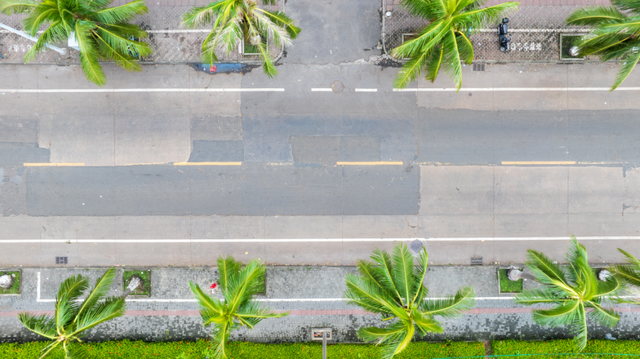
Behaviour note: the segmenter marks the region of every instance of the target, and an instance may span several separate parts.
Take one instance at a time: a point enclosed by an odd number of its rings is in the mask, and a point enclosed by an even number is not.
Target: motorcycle
[[[510,20],[507,18],[503,18],[502,23],[498,25],[499,43],[500,47],[500,51],[504,52],[508,50],[509,49],[509,45],[511,38],[511,37],[506,35],[508,35],[508,28],[507,24]]]

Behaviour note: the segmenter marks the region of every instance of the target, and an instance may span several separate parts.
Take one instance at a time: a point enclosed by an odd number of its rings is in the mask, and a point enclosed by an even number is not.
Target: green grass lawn
[[[638,358],[640,355],[640,341],[632,341],[618,340],[614,341],[604,340],[589,340],[587,345],[582,354],[568,355],[553,355],[560,354],[574,353],[575,349],[571,340],[531,341],[505,340],[492,342],[493,355],[506,355],[515,354],[522,355],[518,358],[528,359],[532,358],[547,359],[591,358],[610,358],[616,355],[602,355],[605,354],[627,354],[626,356],[616,356],[619,358]],[[591,355],[587,353],[599,353],[596,355]],[[535,354],[525,356],[525,354]],[[632,356],[628,354],[632,354],[637,354]]]

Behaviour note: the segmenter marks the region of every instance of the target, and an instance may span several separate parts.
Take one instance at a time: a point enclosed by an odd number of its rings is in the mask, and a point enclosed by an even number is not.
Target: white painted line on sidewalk
[[[377,92],[377,88],[357,88],[356,87],[355,92]]]
[[[0,89],[0,93],[35,93],[39,94],[52,93],[176,93],[180,93],[184,92],[189,93],[206,92],[204,93],[215,92],[284,92],[285,88],[129,88],[127,89]]]
[[[597,92],[604,91],[609,92],[611,88],[607,87],[555,87],[533,88],[524,87],[520,88],[461,88],[459,92]],[[454,92],[459,91],[455,88],[402,88],[404,89],[394,88],[393,92]],[[640,91],[640,87],[619,87],[614,91]]]
[[[253,300],[260,302],[334,302],[345,301],[348,299],[342,298],[257,298]],[[197,302],[196,299],[167,299],[161,298],[157,299],[153,298],[141,299],[131,299],[127,298],[126,302],[147,302],[166,303]],[[45,302],[55,302],[55,299],[41,299],[41,272],[37,272],[37,293],[36,302],[42,303]],[[510,300],[515,297],[477,297],[476,300]],[[426,298],[429,300],[436,300],[443,299],[445,298]]]
[[[331,88],[311,88],[311,91],[314,92],[331,92],[334,90]]]
[[[516,242],[529,241],[567,241],[571,239],[570,237],[559,236],[557,237],[480,237],[458,238],[387,238],[328,238],[296,239],[292,238],[286,239],[275,239],[271,238],[265,239],[1,239],[0,244],[47,243],[66,243],[70,244],[87,243],[154,243],[158,244],[169,243],[311,243],[318,242],[329,243],[334,242],[338,243],[343,242],[405,242],[418,240],[426,242],[469,242],[512,241]],[[592,236],[590,237],[578,237],[580,241],[598,240],[602,241],[623,240],[633,241],[640,240],[640,236]]]

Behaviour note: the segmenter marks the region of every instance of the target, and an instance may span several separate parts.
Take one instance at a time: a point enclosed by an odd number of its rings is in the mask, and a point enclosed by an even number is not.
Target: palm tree
[[[474,58],[473,45],[468,35],[472,31],[488,23],[495,22],[506,9],[517,9],[519,2],[507,2],[497,5],[481,8],[485,0],[402,0],[401,4],[413,15],[429,21],[428,25],[414,38],[405,42],[391,52],[395,58],[409,58],[397,75],[394,84],[395,88],[404,88],[411,82],[416,80],[423,70],[427,73],[425,79],[434,82],[439,72],[443,69],[448,72],[459,90],[462,84],[461,63],[471,64]]]
[[[599,281],[594,270],[589,266],[586,248],[578,242],[573,235],[566,258],[569,265],[564,269],[543,254],[533,250],[528,250],[526,265],[531,271],[538,282],[543,285],[539,288],[526,290],[522,293],[516,296],[516,302],[524,305],[545,304],[551,304],[556,305],[551,309],[537,309],[533,311],[533,320],[540,325],[549,325],[553,327],[564,326],[569,327],[574,339],[576,350],[581,351],[585,348],[587,340],[587,315],[597,323],[613,328],[619,320],[619,315],[612,309],[606,309],[602,305],[607,296],[613,296],[620,287],[618,280],[612,275],[604,281]],[[592,309],[587,313],[587,307]]]
[[[388,359],[403,351],[414,337],[417,328],[422,337],[429,332],[441,333],[443,329],[433,316],[437,315],[447,318],[454,317],[473,307],[475,300],[473,288],[466,287],[459,290],[456,295],[438,299],[426,299],[428,291],[424,285],[428,262],[428,255],[424,247],[419,254],[418,265],[414,265],[414,258],[407,246],[400,244],[394,247],[392,255],[385,251],[376,249],[371,256],[372,262],[358,259],[357,268],[360,275],[348,274],[345,279],[347,288],[344,294],[349,304],[357,305],[368,311],[381,314],[383,321],[394,320],[384,328],[372,327],[360,328],[357,333],[358,337],[366,341],[385,345],[382,350],[382,357]]]
[[[622,60],[622,64],[611,88],[611,92],[622,84],[632,71],[640,59],[640,3],[632,0],[611,0],[612,6],[596,6],[577,9],[566,20],[568,25],[589,26],[593,28],[591,32],[580,40],[577,45],[579,56],[597,55],[602,61],[608,61],[613,59]]]
[[[206,64],[212,64],[218,61],[216,50],[224,51],[227,55],[234,51],[240,43],[248,41],[258,52],[262,59],[264,72],[270,77],[277,75],[277,71],[273,62],[274,60],[269,52],[268,41],[270,40],[278,47],[291,44],[291,40],[297,37],[301,29],[295,26],[294,21],[281,11],[270,11],[258,7],[258,0],[219,0],[202,7],[195,7],[183,15],[183,25],[189,28],[196,28],[213,23],[213,28],[202,44],[202,61]],[[261,0],[266,5],[274,5],[277,0]]]
[[[629,253],[619,248],[618,249],[627,259],[630,265],[620,265],[612,266],[610,269],[612,273],[623,282],[633,287],[630,291],[635,297],[635,301],[630,301],[622,300],[622,302],[637,304],[640,304],[640,260]]]
[[[224,300],[213,298],[205,294],[196,283],[189,282],[192,291],[200,306],[200,312],[205,328],[213,324],[212,339],[216,346],[214,351],[216,359],[227,358],[225,345],[229,339],[230,331],[241,326],[245,326],[251,329],[262,320],[268,318],[277,318],[286,316],[289,312],[281,313],[275,313],[252,300],[253,296],[259,293],[265,273],[265,266],[257,260],[251,261],[244,267],[231,256],[224,257],[220,256],[217,260],[219,275],[218,285],[224,297]]]
[[[55,313],[53,317],[46,315],[34,315],[24,312],[19,314],[18,318],[28,330],[52,340],[43,350],[41,358],[48,356],[57,348],[62,349],[66,358],[87,358],[88,354],[82,345],[70,345],[75,341],[82,342],[81,338],[87,330],[109,320],[122,316],[125,311],[125,298],[129,291],[120,297],[105,297],[108,292],[116,274],[115,268],[108,269],[96,282],[95,286],[84,300],[78,300],[89,286],[89,279],[80,275],[67,278],[60,286],[55,303]]]
[[[92,0],[88,1],[72,0],[0,0],[0,11],[6,14],[26,13],[27,15],[23,21],[25,31],[34,37],[43,24],[46,28],[32,48],[25,54],[25,63],[33,60],[35,55],[45,50],[47,45],[66,41],[70,38],[74,38],[78,45],[81,66],[88,80],[98,85],[104,85],[107,79],[98,60],[114,61],[118,65],[129,71],[140,71],[141,67],[138,61],[138,56],[147,56],[152,53],[149,45],[136,39],[147,37],[147,33],[135,25],[127,23],[138,15],[148,13],[148,8],[143,0],[136,0],[117,7],[108,7],[113,0]]]

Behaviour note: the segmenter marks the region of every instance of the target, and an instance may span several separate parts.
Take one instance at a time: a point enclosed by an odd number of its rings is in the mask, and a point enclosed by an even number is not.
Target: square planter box
[[[583,57],[575,56],[571,54],[572,49],[577,43],[585,34],[560,34],[560,60],[576,61],[580,61],[585,59]]]
[[[5,289],[0,288],[0,295],[21,295],[21,270],[0,270],[0,276],[7,275],[11,276],[13,281],[11,287],[5,290]]]
[[[523,279],[516,281],[511,281],[507,276],[507,272],[512,268],[499,268],[497,271],[498,280],[499,284],[499,293],[504,294],[521,293],[523,290]],[[519,270],[522,270],[522,268],[515,268]]]
[[[125,291],[131,280],[131,278],[136,277],[140,278],[141,282],[140,286],[129,295],[131,297],[149,297],[151,288],[151,270],[125,270],[123,273],[123,291]]]

